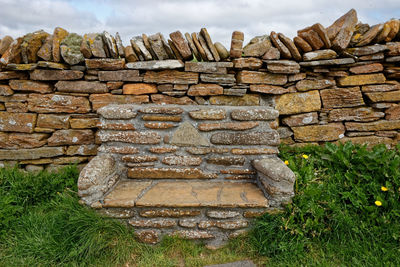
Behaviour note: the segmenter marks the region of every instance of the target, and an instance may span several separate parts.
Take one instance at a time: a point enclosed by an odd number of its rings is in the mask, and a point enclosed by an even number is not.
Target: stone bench
[[[206,239],[210,245],[217,245],[242,232],[250,225],[251,219],[264,213],[279,208],[281,204],[289,201],[293,194],[294,174],[277,156],[279,141],[279,135],[274,126],[279,112],[269,107],[246,107],[220,106],[211,108],[195,106],[155,105],[110,105],[97,110],[100,116],[99,131],[96,137],[97,142],[101,144],[97,154],[81,172],[78,183],[79,194],[83,202],[109,216],[124,219],[137,230],[136,235],[144,242],[157,243],[162,234],[173,234],[190,239]]]

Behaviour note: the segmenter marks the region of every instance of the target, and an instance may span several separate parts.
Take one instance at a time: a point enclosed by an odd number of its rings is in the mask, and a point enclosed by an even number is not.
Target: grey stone
[[[279,127],[277,130],[281,139],[289,138],[289,137],[293,136],[293,132],[291,131],[289,127]]]
[[[30,160],[42,158],[48,158],[53,157],[60,156],[64,154],[64,148],[62,147],[41,147],[39,148],[29,149],[7,150],[0,150],[0,160]]]
[[[274,130],[268,130],[270,131],[259,132],[237,133],[224,132],[220,132],[216,133],[211,136],[211,143],[218,145],[270,145],[274,146],[279,145],[280,141],[278,132]]]
[[[279,115],[278,111],[274,109],[270,108],[249,108],[245,110],[233,110],[231,113],[231,118],[234,120],[248,121],[251,120],[272,120],[276,119]]]
[[[103,58],[104,58],[107,56],[104,50],[104,45],[102,35],[97,33],[89,33],[91,34],[87,34],[83,37],[88,41],[90,49],[94,57]]]
[[[214,45],[222,61],[223,60],[224,60],[228,58],[229,57],[229,53],[227,49],[219,42],[215,42],[217,43],[214,43]]]
[[[169,58],[169,56],[167,52],[164,47],[164,45],[162,41],[161,34],[159,33],[148,36],[148,39],[152,49],[156,55],[159,61],[160,60],[165,60]]]
[[[71,33],[65,38],[62,40],[60,48],[61,50],[61,56],[63,57],[64,61],[70,65],[75,65],[80,63],[84,61],[84,57],[80,50],[81,43],[82,41],[82,37],[75,33]]]
[[[300,66],[296,61],[288,60],[268,60],[264,62],[268,63],[267,64],[267,68],[271,73],[290,74],[295,74],[300,72]]]
[[[125,57],[124,48],[123,43],[122,45],[122,40],[118,32],[116,32],[115,39],[116,44],[117,48],[118,55],[121,57]]]
[[[223,264],[211,265],[203,266],[206,267],[256,267],[256,266],[253,262],[249,260],[244,260],[246,261],[240,261],[229,263]]]
[[[388,47],[385,45],[376,44],[376,45],[367,46],[354,48],[349,48],[344,51],[355,56],[362,56],[374,54],[388,50]]]
[[[203,82],[213,83],[228,84],[232,84],[236,82],[236,79],[234,74],[201,74],[200,76],[200,80]]]
[[[352,58],[340,58],[338,59],[333,59],[323,60],[304,62],[299,62],[300,66],[305,67],[323,66],[340,65],[351,64],[355,62],[356,61]]]
[[[107,89],[106,83],[101,83],[97,81],[59,81],[55,84],[56,90],[62,92],[83,93],[104,93],[108,92],[108,87]]]
[[[141,62],[131,62],[126,64],[126,68],[131,69],[156,70],[175,69],[182,68],[184,67],[184,63],[182,61],[178,60],[174,60],[170,59],[171,60],[157,60]]]
[[[260,57],[264,55],[271,47],[272,45],[270,39],[268,35],[264,35],[262,36],[257,36],[251,39],[249,43],[243,48],[243,52],[245,57]]]
[[[150,53],[146,48],[144,44],[143,39],[141,36],[135,36],[130,40],[132,47],[135,51],[138,56],[141,57],[138,55],[144,56],[142,57],[146,60],[151,60],[153,59]]]
[[[102,36],[105,43],[112,58],[118,58],[118,54],[116,42],[113,36],[106,31],[104,31]]]
[[[209,142],[197,131],[193,125],[186,121],[180,125],[174,133],[171,139],[170,144],[181,146],[209,146]]]
[[[303,54],[303,60],[306,61],[324,60],[329,59],[333,59],[337,57],[337,53],[333,50],[329,49],[325,49],[323,50],[318,50],[310,52]]]

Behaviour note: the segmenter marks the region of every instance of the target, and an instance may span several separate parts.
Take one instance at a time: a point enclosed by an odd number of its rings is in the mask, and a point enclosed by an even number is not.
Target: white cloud
[[[282,0],[278,1],[252,0],[205,0],[201,1],[189,0],[137,0],[133,1],[127,0],[114,1],[110,0],[82,0],[78,1],[70,0],[36,0],[0,0],[0,37],[7,34],[16,37],[35,30],[43,29],[51,33],[56,26],[63,27],[70,31],[82,34],[88,32],[99,32],[106,29],[112,33],[119,32],[123,38],[125,43],[133,36],[145,33],[149,35],[160,31],[167,37],[169,33],[180,29],[181,33],[199,31],[201,27],[206,27],[211,35],[213,41],[220,41],[229,48],[232,31],[239,30],[245,32],[245,42],[257,35],[268,34],[272,31],[281,32],[291,37],[295,36],[297,30],[318,22],[328,27],[333,21],[353,7],[358,11],[359,20],[372,24],[385,21],[393,17],[400,17],[400,0],[357,0],[353,1],[303,0]]]

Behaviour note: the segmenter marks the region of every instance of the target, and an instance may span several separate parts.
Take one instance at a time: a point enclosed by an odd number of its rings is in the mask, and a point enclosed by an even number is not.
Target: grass
[[[78,203],[76,191],[77,169],[70,166],[57,174],[44,172],[34,174],[24,173],[16,169],[0,169],[0,266],[201,266],[250,259],[259,265],[284,266],[400,266],[400,149],[388,150],[380,145],[369,151],[364,147],[348,144],[340,146],[335,146],[295,148],[282,147],[280,156],[297,175],[294,201],[280,214],[262,216],[254,224],[252,231],[247,235],[231,241],[226,247],[214,251],[206,249],[204,245],[175,238],[165,238],[159,245],[150,246],[135,242],[133,229],[122,224],[117,220],[106,218]],[[379,201],[383,205],[378,206],[375,201]]]

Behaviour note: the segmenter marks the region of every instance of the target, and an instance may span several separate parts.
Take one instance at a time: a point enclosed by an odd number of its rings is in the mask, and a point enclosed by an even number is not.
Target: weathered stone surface
[[[365,94],[371,102],[395,102],[400,101],[400,91],[392,91],[388,92],[381,92],[367,93]]]
[[[371,63],[373,64],[369,64],[352,67],[348,70],[351,72],[355,74],[359,74],[372,73],[379,72],[383,71],[383,67],[382,64],[378,63]]]
[[[69,33],[61,42],[60,50],[62,58],[64,59],[64,61],[70,65],[75,65],[80,63],[84,61],[84,57],[80,50],[81,45],[82,41],[82,37],[75,33]]]
[[[189,33],[185,33],[185,37],[191,50],[197,61],[201,61],[202,57],[193,40],[190,34]],[[228,54],[225,58],[229,57],[229,53],[226,51]],[[221,47],[218,48],[222,49]],[[220,52],[219,50],[218,52]]]
[[[246,211],[244,212],[243,213],[243,217],[248,218],[254,218],[259,217],[265,214],[267,212],[263,211]]]
[[[194,62],[190,61],[192,62],[185,62],[185,71],[193,72],[208,73],[221,73],[221,69],[229,68],[233,67],[233,63],[229,62]]]
[[[240,133],[236,133],[222,132],[214,133],[211,137],[211,143],[219,145],[279,145],[279,134],[273,130],[269,131],[259,132]]]
[[[343,21],[343,23],[340,29],[336,35],[332,42],[332,47],[334,50],[338,50],[340,51],[346,49],[349,45],[355,29],[355,27],[358,21],[356,12],[353,8],[352,10],[348,12]]]
[[[279,114],[275,109],[267,108],[261,108],[263,109],[256,108],[252,108],[244,110],[240,109],[234,110],[231,112],[231,118],[234,120],[248,121],[259,120],[273,120],[277,118]]]
[[[208,140],[203,137],[194,127],[190,122],[186,121],[182,123],[174,133],[171,139],[170,143],[175,145],[182,146],[209,146],[209,144]]]
[[[85,64],[87,69],[91,69],[110,70],[120,70],[125,68],[125,59],[116,59],[106,58],[102,58],[100,59],[85,59]]]
[[[35,125],[36,121],[37,114],[25,113],[18,113],[0,112],[0,130],[6,132],[15,132],[32,133]]]
[[[386,116],[385,117],[386,120],[400,120],[400,105],[395,105],[386,110],[385,111]]]
[[[385,144],[389,149],[393,143],[393,139],[385,137],[371,136],[360,136],[358,137],[345,137],[336,142],[337,143],[342,143],[351,142],[354,144],[365,145],[365,144],[370,148],[379,144]]]
[[[214,42],[214,46],[218,53],[221,60],[225,60],[229,57],[229,53],[227,49],[219,42],[216,42],[215,44]]]
[[[299,141],[307,142],[330,141],[334,141],[344,137],[345,128],[344,128],[343,124],[339,123],[330,123],[332,124],[320,125],[310,125],[306,126],[292,127],[294,134],[294,138]]]
[[[162,163],[168,165],[188,166],[199,166],[202,162],[202,158],[198,157],[184,156],[167,156],[162,159]]]
[[[398,83],[394,83],[392,84],[386,84],[370,85],[366,85],[361,87],[362,92],[366,93],[373,92],[380,92],[393,91],[400,90],[400,86]]]
[[[69,156],[78,155],[82,155],[87,156],[91,155],[95,156],[97,153],[97,145],[72,145],[74,146],[69,146],[66,151],[66,155],[71,155]]]
[[[137,179],[148,179],[146,178],[155,179],[211,179],[216,178],[216,174],[210,173],[206,173],[201,170],[197,168],[173,168],[134,168],[128,170],[128,178]],[[170,207],[175,207],[174,205]]]
[[[38,61],[37,63],[37,67],[52,69],[62,70],[69,69],[69,66],[67,64],[61,63],[57,63],[49,61]]]
[[[151,97],[152,102],[156,104],[167,104],[186,105],[196,105],[196,102],[186,96],[180,97],[178,98],[160,94],[152,94]]]
[[[391,28],[388,22],[386,22],[385,24],[384,22],[383,28],[380,32],[375,38],[374,40],[376,43],[380,43],[384,41],[387,37],[389,34],[391,30]]]
[[[54,81],[75,80],[81,79],[83,76],[83,72],[79,71],[71,70],[51,70],[39,69],[35,69],[34,71],[30,73],[30,79],[35,80]]]
[[[346,122],[345,124],[347,131],[362,131],[366,132],[371,131],[383,131],[400,129],[400,121],[398,120],[384,121],[386,120],[381,120],[377,121],[364,123],[358,122]]]
[[[21,37],[13,41],[5,52],[0,59],[0,63],[4,65],[6,65],[10,63],[13,63],[20,64],[22,60],[21,57],[21,45],[23,41],[23,38]]]
[[[320,37],[319,36],[317,32],[316,32],[312,29],[308,27],[308,28],[298,31],[298,36],[302,38],[304,40],[311,46],[313,50],[318,50],[324,47],[324,43]]]
[[[181,238],[190,240],[201,239],[207,239],[214,238],[214,235],[206,231],[192,230],[178,230],[173,232],[169,235],[176,236],[177,236]]]
[[[84,35],[83,40],[87,42],[90,48],[90,50],[94,57],[100,58],[104,58],[108,56],[107,55],[104,49],[105,45],[103,41],[103,38],[101,34],[97,33],[89,33],[91,34],[86,34]]]
[[[30,160],[42,158],[50,158],[60,156],[64,154],[64,148],[62,147],[42,147],[38,148],[30,149],[6,150],[0,150],[0,160]]]
[[[137,56],[132,47],[133,46],[126,46],[124,50],[126,62],[130,63],[131,62],[135,62],[139,60],[138,56]]]
[[[111,106],[106,106],[102,108],[98,109],[97,113],[103,117],[103,118],[110,119],[129,119],[137,117],[137,113],[132,105],[109,105]]]
[[[187,41],[184,38],[181,32],[179,31],[175,31],[177,32],[174,32],[169,35],[172,41],[182,57],[186,62],[186,60],[190,60],[193,58],[192,53],[189,46]]]
[[[336,85],[335,80],[321,79],[305,79],[296,83],[296,86],[297,90],[301,91],[305,91],[322,89],[331,87]]]
[[[268,35],[264,35],[262,36],[257,36],[251,39],[249,43],[243,48],[243,53],[245,57],[260,57],[264,55],[271,47],[272,45],[270,39]]]
[[[13,38],[11,36],[7,35],[5,36],[1,39],[0,46],[0,55],[3,55],[7,50],[13,41]]]
[[[24,71],[28,71],[33,70],[37,68],[38,64],[34,63],[24,64],[18,64],[11,63],[7,64],[6,68],[9,70]],[[388,58],[388,60],[391,59],[393,58]]]
[[[288,93],[290,89],[279,86],[264,84],[251,84],[250,87],[250,91],[255,92],[267,94],[279,94],[277,95]]]
[[[84,57],[85,58],[91,58],[93,54],[90,48],[88,37],[88,36],[89,35],[85,34],[82,39],[82,41],[80,45],[80,51]]]
[[[237,82],[239,83],[260,84],[281,85],[282,85],[286,84],[287,80],[287,76],[286,75],[278,74],[272,74],[264,72],[260,72],[243,70],[238,73],[237,78]]]
[[[320,91],[322,102],[324,107],[329,108],[335,108],[348,107],[361,106],[365,104],[359,87],[350,87],[346,88],[325,89]]]
[[[280,53],[278,49],[274,47],[272,47],[263,55],[262,59],[267,60],[276,60],[280,59]]]
[[[151,147],[150,149],[149,147],[149,152],[157,154],[159,154],[172,153],[176,151],[178,149],[175,147]]]
[[[298,36],[295,36],[293,40],[297,48],[303,52],[304,53],[306,53],[312,51],[313,49],[304,39]]]
[[[239,166],[243,166],[245,162],[245,158],[241,156],[223,156],[219,157],[210,157],[206,160],[208,164],[222,165],[227,166],[235,165]]]
[[[282,58],[291,59],[292,57],[292,56],[289,50],[282,42],[279,38],[277,33],[273,31],[270,34],[271,41],[274,46],[278,49]]]
[[[217,95],[222,95],[223,93],[223,87],[217,84],[213,84],[199,83],[201,84],[191,85],[187,93],[190,96],[198,96]]]
[[[4,71],[0,72],[0,80],[18,79],[28,79],[28,77],[26,73],[17,71]]]
[[[267,68],[269,72],[275,73],[286,74],[290,74],[299,73],[300,71],[300,66],[297,62],[289,60],[283,60],[275,61],[277,60],[273,60],[271,61],[267,61]]]
[[[157,231],[155,230],[137,230],[139,231],[135,231],[135,235],[138,240],[144,243],[151,244],[157,244],[160,240],[160,238]]]
[[[391,30],[387,36],[384,41],[387,42],[389,42],[394,39],[397,35],[399,31],[400,27],[400,20],[396,19],[392,19],[387,22],[389,25]]]
[[[234,31],[232,34],[232,37],[230,51],[230,57],[233,58],[238,58],[242,57],[243,45],[244,36],[243,32],[238,31]]]
[[[105,42],[106,47],[105,49],[109,52],[110,56],[110,57],[114,58],[118,58],[118,54],[116,42],[114,37],[106,31],[103,31],[102,37],[103,39],[104,44]]]
[[[197,84],[198,82],[198,74],[196,73],[186,72],[182,72],[174,70],[167,70],[158,72],[151,71],[147,71],[144,77],[144,82],[151,83],[156,83],[161,84],[165,83],[180,84]]]
[[[306,61],[320,60],[333,59],[337,57],[337,53],[333,50],[329,49],[324,49],[326,50],[318,50],[310,52],[305,53],[303,56],[303,60]]]
[[[0,96],[8,96],[13,95],[14,92],[13,91],[9,85],[0,85]],[[12,82],[17,80],[11,80],[13,81],[9,81]]]
[[[198,38],[198,34],[194,32],[191,35],[191,37],[195,46],[198,51],[200,55],[202,60],[204,61],[208,61],[208,55],[200,43],[199,39]],[[200,59],[201,58],[197,59],[200,60]]]
[[[385,116],[385,113],[376,111],[372,108],[368,107],[363,107],[359,108],[347,108],[335,109],[329,112],[329,116],[328,117],[329,121],[374,121],[379,119]]]
[[[291,55],[295,60],[300,61],[302,58],[300,53],[296,46],[292,40],[281,33],[279,33],[278,36],[282,43],[287,47],[291,54]]]
[[[160,115],[156,114],[154,115],[144,115],[142,116],[142,120],[147,121],[165,121],[180,122],[182,119],[183,118],[179,115]]]
[[[287,94],[280,96],[276,98],[276,108],[279,112],[280,115],[285,115],[301,113],[315,111],[319,111],[321,108],[321,102],[320,95],[318,90],[315,90],[302,93],[295,93]]]
[[[389,50],[386,54],[388,55],[386,56],[399,56],[400,54],[400,42],[388,42],[390,43],[386,43],[385,47]]]
[[[40,30],[32,33],[27,34],[23,37],[23,41],[21,45],[21,52],[22,60],[25,64],[30,63],[34,63],[36,62],[38,58],[37,54],[43,42],[43,41],[50,35],[42,30]]]
[[[139,195],[147,188],[151,185],[151,181],[142,182],[138,182],[120,181],[117,185],[112,192],[105,197],[103,207],[131,208],[135,206],[135,202]]]
[[[201,110],[191,111],[190,110],[189,115],[192,119],[203,120],[217,120],[224,119],[226,116],[226,111],[223,109],[203,109]]]
[[[200,36],[204,38],[205,41],[207,46],[211,53],[214,60],[218,62],[219,60],[220,62],[220,57],[217,50],[216,49],[206,28],[202,28],[201,27]],[[203,47],[204,49],[204,45],[202,43]],[[200,40],[201,43],[201,38],[199,38]]]
[[[309,112],[311,113],[306,113],[302,114],[294,115],[282,119],[283,124],[287,125],[291,127],[296,126],[301,126],[318,123],[318,113],[314,112]]]
[[[137,201],[137,206],[166,207],[252,207],[266,207],[268,202],[256,185],[249,183],[215,182],[200,182],[195,181],[191,182],[160,182],[150,189],[142,198]],[[244,194],[245,198],[242,197]]]
[[[163,60],[143,61],[127,63],[125,68],[132,69],[153,70],[162,70],[173,69],[184,68],[184,63],[180,60],[176,60],[171,59],[167,60]]]
[[[58,81],[55,85],[56,89],[61,92],[80,93],[104,93],[108,92],[108,89],[105,83],[101,83],[96,81]]]
[[[257,58],[249,57],[251,58],[239,58],[235,59],[232,61],[235,69],[245,69],[256,70],[261,68],[263,63],[261,59]]]
[[[193,155],[205,155],[211,153],[219,154],[223,154],[229,152],[229,149],[225,148],[209,147],[191,147],[186,149],[187,152]]]
[[[59,130],[55,132],[54,132],[50,138],[48,140],[48,145],[51,146],[72,145],[90,144],[94,143],[94,135],[92,130]]]
[[[139,76],[139,71],[137,70],[121,70],[117,71],[100,71],[98,72],[98,76],[100,81],[133,81],[135,82],[142,81],[143,78]],[[130,64],[129,62],[127,65]]]
[[[260,124],[257,122],[222,122],[218,123],[200,123],[197,128],[201,131],[206,131],[223,130],[227,130],[240,131],[254,128],[258,126]]]
[[[52,58],[54,62],[59,62],[61,61],[60,46],[61,42],[69,33],[65,29],[58,27],[56,29],[55,27],[53,34],[52,53]]]
[[[352,58],[339,58],[337,59],[320,60],[316,61],[300,62],[300,66],[305,67],[328,66],[335,65],[342,65],[351,64],[355,62],[356,61]]]
[[[372,41],[379,33],[383,28],[383,24],[378,24],[373,26],[360,38],[360,39],[356,46],[363,46],[367,45],[372,42]]]
[[[356,11],[353,9],[351,9],[345,14],[339,18],[330,26],[325,30],[327,30],[327,34],[330,40],[332,41],[336,36],[342,28],[344,24],[349,18],[354,16],[355,14],[356,16]]]
[[[154,156],[146,155],[142,156],[138,156],[126,155],[122,157],[122,160],[126,162],[135,163],[149,162],[153,162],[158,160],[158,157]]]
[[[77,129],[96,128],[99,123],[99,119],[97,118],[71,118],[70,121],[71,128],[76,129]]]
[[[37,82],[28,80],[10,80],[9,84],[11,88],[12,89],[16,91],[36,92],[41,94],[50,93],[53,91],[53,86],[50,84],[45,83],[41,82]]]
[[[142,36],[134,36],[130,41],[132,47],[136,54],[139,58],[141,61],[146,60],[146,61],[151,60],[153,59],[151,54],[146,47],[143,40]]]
[[[123,131],[106,131],[100,130],[102,131],[97,132],[97,136],[101,142],[121,142],[139,144],[156,144],[160,143],[161,139],[161,137],[158,133],[154,132],[146,131],[141,132]]]
[[[386,45],[382,45],[376,44],[374,45],[361,47],[349,48],[345,50],[348,53],[355,56],[361,56],[370,55],[385,51],[386,50],[388,50],[388,47]]]
[[[200,215],[200,210],[196,210],[190,209],[191,210],[173,209],[160,209],[158,210],[144,210],[140,212],[140,216],[148,218],[165,217],[177,218],[184,217],[188,217]]]
[[[195,219],[180,219],[179,222],[179,226],[187,228],[195,228],[197,225],[197,220]]]
[[[260,96],[256,94],[247,94],[243,96],[211,96],[209,100],[210,104],[214,105],[218,105],[239,106],[256,106],[260,105]]]
[[[156,85],[152,84],[140,83],[133,83],[131,84],[124,84],[123,87],[123,94],[135,95],[139,95],[157,93],[158,91]]]
[[[29,134],[23,133],[12,133],[8,134],[2,133],[0,137],[0,147],[3,148],[9,149],[34,148],[41,147],[47,143],[47,139],[49,136],[48,134],[38,133]]]
[[[30,94],[28,100],[28,107],[29,111],[33,112],[44,113],[86,113],[90,111],[90,105],[88,100],[84,97],[78,97],[65,95],[45,94],[47,95],[35,94]]]
[[[98,119],[92,118],[93,119],[88,119],[92,121],[87,121],[88,123],[93,122],[93,124],[87,126],[82,128],[91,128],[98,127],[99,129],[108,130],[119,130],[123,131],[128,130],[135,130],[136,128],[133,123],[121,122],[104,121],[100,123],[99,124]],[[76,128],[81,127],[86,125],[75,125],[75,127],[72,125],[73,121],[78,120],[76,119],[71,119],[71,126],[72,128]],[[93,127],[88,127],[91,126]]]
[[[60,129],[65,129],[69,128],[69,121],[70,117],[69,115],[65,115],[45,114],[39,114],[37,120],[36,126],[39,127],[43,128]]]
[[[255,148],[245,149],[233,148],[235,149],[231,149],[231,153],[235,155],[256,155],[263,154],[267,155],[272,154],[277,154],[278,152],[278,150],[274,148]]]
[[[148,103],[149,101],[149,96],[147,95],[136,95],[138,96],[130,95],[123,95],[101,94],[91,94],[89,98],[90,102],[92,103],[92,107],[94,111],[95,111],[102,107],[106,106],[110,104],[135,104]]]
[[[211,211],[207,211],[206,215],[211,218],[216,219],[226,219],[238,217],[240,214],[240,213],[236,211],[232,211],[214,210],[209,210]]]
[[[144,228],[169,228],[177,225],[177,223],[175,220],[167,219],[163,219],[145,220],[131,219],[127,222],[131,225],[135,227]]]

